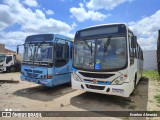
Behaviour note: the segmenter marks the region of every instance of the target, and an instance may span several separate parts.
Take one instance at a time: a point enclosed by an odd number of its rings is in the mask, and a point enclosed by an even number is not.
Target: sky
[[[156,48],[158,33],[159,28],[160,29],[160,0],[0,0],[0,43],[6,44],[6,47],[13,50],[16,50],[16,45],[24,43],[25,39],[28,35],[38,34],[53,33],[57,33],[65,35],[73,38],[76,31],[90,26],[102,24],[117,23],[126,23],[138,38],[138,42],[143,50],[155,50]]]

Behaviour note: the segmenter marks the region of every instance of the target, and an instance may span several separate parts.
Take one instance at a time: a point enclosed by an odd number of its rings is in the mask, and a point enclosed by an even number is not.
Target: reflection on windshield
[[[94,69],[101,70],[106,69],[104,70],[111,69],[115,69],[123,67],[126,63],[127,56],[126,47],[126,41],[125,37],[114,37],[110,38],[104,38],[92,40],[78,41],[75,44],[74,54],[74,58],[73,62],[74,66],[85,69]]]
[[[24,47],[24,51],[23,60],[26,61],[33,61],[33,58],[34,54],[35,46],[34,44],[26,44]]]
[[[34,60],[37,61],[50,62],[52,62],[52,46],[44,45],[44,44],[39,47],[38,45],[36,48],[35,56]]]
[[[52,62],[53,58],[52,60],[52,54],[53,54],[52,50],[53,50],[51,45],[46,43],[44,44],[26,44],[24,48],[24,54],[23,61],[34,62]]]
[[[3,62],[5,60],[5,56],[0,55],[0,62]]]

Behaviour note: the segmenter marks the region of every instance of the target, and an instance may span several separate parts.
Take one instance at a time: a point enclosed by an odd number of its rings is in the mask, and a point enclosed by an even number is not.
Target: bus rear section
[[[72,62],[71,58],[72,42],[70,38],[69,37],[57,34],[41,34],[39,35],[27,36],[24,46],[24,52],[22,64],[21,73],[21,80],[32,82],[37,84],[41,84],[45,86],[52,87],[62,84],[69,83],[71,82],[71,78]]]
[[[136,36],[134,36],[133,32],[129,30],[125,24],[111,24],[109,25],[104,25],[91,27],[77,31],[75,37],[74,41],[73,58],[73,71],[71,79],[72,81],[72,88],[87,91],[106,94],[127,97],[132,93],[134,89],[141,77],[140,75],[143,70],[138,70],[142,64],[137,64],[141,61],[136,57],[139,54],[137,49],[139,45],[136,40]]]

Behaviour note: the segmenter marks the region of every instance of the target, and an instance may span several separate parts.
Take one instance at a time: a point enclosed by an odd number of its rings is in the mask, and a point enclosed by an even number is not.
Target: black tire
[[[16,70],[17,69],[13,66],[10,67],[10,72],[15,72]]]
[[[134,89],[135,89],[137,80],[137,75],[135,75],[134,85]]]
[[[7,66],[5,73],[9,73],[10,72],[10,68],[8,67]]]

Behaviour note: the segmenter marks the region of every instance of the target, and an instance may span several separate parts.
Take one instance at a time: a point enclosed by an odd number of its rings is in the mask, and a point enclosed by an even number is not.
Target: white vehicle
[[[12,72],[19,71],[21,66],[21,64],[20,60],[18,60],[16,55],[12,54],[0,54],[0,72]]]
[[[87,28],[77,31],[75,37],[74,41],[73,54],[73,71],[71,81],[72,79],[72,89],[80,89],[86,91],[114,95],[125,97],[129,97],[132,92],[142,76],[143,64],[143,53],[140,47],[137,42],[137,38],[129,28],[124,24],[110,24],[104,25],[95,26]]]

